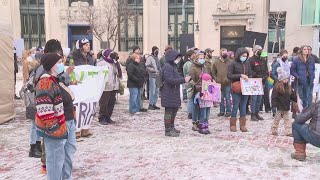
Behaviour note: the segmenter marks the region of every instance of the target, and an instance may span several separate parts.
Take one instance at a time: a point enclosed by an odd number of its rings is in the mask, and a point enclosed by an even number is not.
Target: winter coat
[[[278,91],[275,87],[272,92],[272,97],[271,101],[272,103],[272,107],[276,107],[278,109],[276,110],[285,111],[289,111],[290,109],[290,102],[292,101],[296,102],[297,101],[297,97],[295,93],[294,93],[292,89],[290,93],[289,90],[289,86],[285,86],[285,93],[283,94],[279,92]],[[282,82],[278,82],[276,83],[280,83]],[[278,84],[274,85],[277,86],[277,85]]]
[[[95,61],[90,53],[89,54],[88,52],[86,57],[82,54],[80,49],[78,49],[71,53],[70,54],[68,58],[69,59],[68,61],[69,63],[70,59],[73,59],[74,60],[74,64],[75,66],[84,65],[89,65],[96,66],[96,59]]]
[[[279,61],[283,61],[279,58],[276,60],[275,61],[272,66],[271,77],[273,80],[278,81],[278,77],[277,68],[282,66],[280,65]],[[282,62],[287,66],[291,66],[290,65],[288,59],[286,62]],[[288,71],[289,71],[289,72],[286,72],[287,73],[290,75],[290,69],[290,67],[288,67],[289,69]]]
[[[235,56],[235,60],[230,63],[228,67],[228,72],[227,76],[229,80],[233,83],[239,81],[240,81],[241,75],[241,74],[245,74],[246,75],[250,78],[252,77],[252,71],[249,63],[247,59],[245,62],[241,62],[240,60],[240,56],[244,53],[248,53],[247,54],[249,57],[249,52],[244,48],[239,48],[236,53]]]
[[[232,61],[228,58],[224,59],[224,62],[223,62],[219,59],[215,60],[213,64],[212,72],[213,74],[213,78],[216,82],[221,84],[223,86],[230,86],[231,84],[231,83],[227,76],[228,72],[228,67],[229,65]]]
[[[192,80],[189,83],[190,86],[193,87],[194,87],[193,97],[194,97],[196,93],[201,91],[202,82],[200,78],[200,74],[203,73],[210,73],[208,68],[204,65],[202,65],[197,62],[193,62],[193,63],[190,68],[189,73],[190,76]]]
[[[148,77],[148,73],[146,69],[146,60],[142,57],[140,55],[140,61],[139,65],[142,75],[143,73],[144,79],[144,83],[148,80],[149,76]],[[127,65],[133,61],[134,61],[131,56],[133,53],[130,53],[130,54],[126,62],[126,68],[127,66]]]
[[[313,84],[313,83],[315,76],[315,62],[313,58],[309,57],[306,62],[306,63],[302,61],[300,56],[296,56],[293,60],[290,71],[291,75],[293,75],[297,80],[298,78],[298,82],[300,85],[304,85]]]
[[[180,53],[174,50],[168,50],[165,56],[166,60],[167,60],[162,69],[163,75],[163,80],[164,84],[162,88],[161,89],[161,105],[162,107],[166,107],[177,108],[181,106],[180,91],[180,84],[186,83],[184,77],[181,77],[174,63],[174,61],[177,57],[182,55]]]
[[[160,58],[160,64],[162,68],[166,62],[165,55]]]
[[[213,66],[213,60],[208,58],[209,57],[205,57],[205,65],[208,71],[208,75],[209,73],[212,77],[213,78],[212,68]]]
[[[107,62],[104,60],[99,62],[98,62],[97,66],[107,66],[108,68],[108,79],[105,85],[105,87],[104,91],[115,91],[119,90],[119,83],[118,70],[116,66],[116,64]]]
[[[190,68],[192,64],[192,60],[190,59],[184,64],[183,69],[183,71],[184,77],[189,74]]]
[[[320,106],[320,101],[316,102],[318,103],[313,104],[309,107],[302,110],[302,114],[301,112],[296,118],[294,122],[296,123],[303,124],[310,120],[309,126],[309,130],[318,135],[320,139],[320,116],[319,112]]]
[[[267,78],[268,76],[268,72],[267,61],[262,59],[255,55],[250,58],[249,59],[250,66],[252,71],[252,77],[255,78],[262,78],[263,80]]]
[[[155,56],[151,55],[147,57],[146,62],[146,69],[149,75],[149,77],[156,78],[158,77],[160,69],[161,69],[159,61],[159,58]]]
[[[138,63],[131,59],[128,63],[127,66],[127,74],[128,78],[127,85],[128,88],[142,88],[145,81],[144,77],[145,73],[144,75],[145,72],[139,64],[140,63]]]

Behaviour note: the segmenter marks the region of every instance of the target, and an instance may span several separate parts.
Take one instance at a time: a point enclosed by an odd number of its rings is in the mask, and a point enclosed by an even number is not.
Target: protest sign
[[[73,92],[75,96],[74,104],[76,108],[76,119],[77,123],[76,126],[78,131],[82,129],[88,129],[91,123],[96,110],[96,106],[104,90],[107,79],[108,73],[108,67],[99,67],[87,65],[81,66],[76,66],[74,72],[70,75],[71,81],[75,81],[79,83],[76,85],[70,85],[69,87]]]
[[[221,102],[221,84],[216,83],[214,82],[206,81],[202,81],[202,93],[203,95],[201,99],[206,100],[204,101]]]
[[[243,95],[264,95],[264,88],[262,82],[262,78],[249,78],[248,80],[244,80],[243,78],[240,79],[241,85],[242,96]]]

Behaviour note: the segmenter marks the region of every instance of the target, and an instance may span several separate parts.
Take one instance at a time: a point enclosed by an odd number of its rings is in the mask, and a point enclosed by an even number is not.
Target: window
[[[33,47],[42,46],[44,46],[46,41],[45,42],[45,38],[44,7],[44,0],[20,0],[20,6],[21,28],[21,36],[24,40],[25,44],[25,49],[29,49]]]
[[[168,38],[168,43],[175,49],[179,50],[180,48],[180,42],[179,38],[182,33],[182,19],[183,21],[182,12],[182,0],[169,0],[169,14],[168,18],[169,26],[169,31],[172,30],[169,33]],[[194,1],[189,0],[185,0],[186,4],[186,29],[185,29],[187,34],[193,34],[194,32],[194,25],[192,24],[187,24],[189,23],[193,23],[194,21]]]
[[[320,25],[320,1],[318,0],[303,0],[302,5],[301,22],[302,25]]]
[[[71,3],[80,1],[83,2],[89,2],[87,3],[91,6],[93,6],[93,0],[69,0],[69,6],[71,6]]]
[[[119,22],[119,27],[118,50],[121,51],[130,51],[132,46],[137,45],[141,48],[142,51],[143,47],[143,1],[141,0],[127,0],[127,5],[132,13],[128,18],[124,18],[123,22]],[[119,20],[122,19],[123,18],[119,18]]]
[[[269,20],[268,27],[269,25],[268,32],[268,53],[273,53],[271,52],[278,53],[279,53],[279,40],[278,40],[280,37],[280,49],[284,49],[285,47],[285,36],[286,16],[286,12],[272,12],[274,13],[269,13]]]

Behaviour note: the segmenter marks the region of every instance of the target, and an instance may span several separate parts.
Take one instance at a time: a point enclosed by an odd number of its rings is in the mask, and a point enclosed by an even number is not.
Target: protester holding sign
[[[76,141],[76,129],[74,117],[74,109],[73,104],[74,96],[71,90],[65,86],[66,85],[59,81],[58,75],[64,72],[64,65],[62,60],[62,56],[56,53],[45,53],[42,58],[43,69],[47,71],[42,74],[37,84],[36,93],[36,103],[37,110],[36,119],[36,123],[38,134],[43,137],[46,151],[46,162],[47,176],[49,180],[58,179],[67,179],[72,178],[72,163],[74,155],[76,151],[75,143]]]
[[[209,73],[209,69],[205,66],[205,59],[204,52],[202,51],[198,51],[195,59],[189,70],[189,75],[191,78],[192,79],[189,84],[191,85],[193,91],[192,92],[192,99],[194,99],[197,93],[200,92],[201,92],[202,82],[200,76],[203,73]],[[194,103],[192,115],[192,123],[193,125],[192,130],[197,131],[201,130],[199,128],[199,125],[200,127],[199,121],[202,115],[206,113],[204,110],[202,113],[198,102],[196,103]]]
[[[310,55],[308,50],[308,46],[305,45],[300,48],[300,54],[294,58],[291,67],[290,72],[295,78],[295,84],[298,84],[298,87],[295,88],[298,89],[299,96],[301,99],[303,103],[303,108],[307,108],[307,107],[311,106],[313,96],[313,92],[315,73],[315,61]]]
[[[248,96],[244,95],[242,95],[241,90],[240,78],[247,79],[252,76],[252,73],[249,62],[247,61],[249,56],[249,51],[245,48],[239,48],[236,53],[235,59],[228,67],[228,72],[227,76],[230,81],[231,79],[232,85],[232,93],[233,105],[232,114],[230,120],[230,131],[232,132],[236,132],[237,113],[240,106],[240,129],[243,133],[248,131],[246,127],[246,105],[248,100]]]
[[[250,58],[249,59],[250,66],[252,70],[253,78],[262,78],[263,81],[263,83],[268,76],[268,74],[267,61],[264,60],[260,57],[262,53],[262,48],[260,45],[256,45],[253,49],[253,51],[254,55]],[[262,102],[263,95],[252,95],[250,100],[251,114],[251,121],[255,121],[264,120],[259,114],[260,108],[260,106]]]
[[[277,67],[277,73],[278,81],[277,81],[272,93],[272,106],[276,108],[277,111],[271,128],[272,135],[278,135],[277,131],[278,129],[279,123],[282,117],[284,119],[285,127],[285,132],[287,136],[292,136],[291,128],[291,124],[292,124],[289,118],[289,116],[290,104],[291,100],[297,102],[297,98],[295,94],[291,88],[290,84],[288,84],[290,75],[281,67]]]
[[[108,79],[105,85],[105,88],[99,102],[100,109],[99,114],[99,122],[103,125],[112,124],[116,123],[115,122],[111,120],[111,118],[115,104],[116,100],[116,95],[119,89],[119,85],[118,70],[113,59],[109,56],[112,52],[112,51],[111,49],[107,49],[102,52],[103,61],[98,62],[97,66],[107,66],[108,68]]]
[[[176,115],[178,110],[181,105],[180,92],[180,84],[186,83],[190,81],[190,76],[185,77],[181,77],[176,67],[181,60],[182,55],[178,52],[174,50],[168,50],[165,55],[166,61],[162,69],[163,73],[163,79],[162,77],[163,86],[161,89],[162,98],[161,96],[161,106],[165,108],[164,122],[165,128],[165,136],[173,137],[177,137],[180,135],[180,131],[176,129],[174,123]]]

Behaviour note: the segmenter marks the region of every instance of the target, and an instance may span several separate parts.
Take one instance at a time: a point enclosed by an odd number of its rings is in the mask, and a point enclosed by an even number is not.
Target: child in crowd
[[[278,80],[274,87],[272,94],[272,107],[276,107],[277,111],[271,128],[272,134],[277,136],[278,134],[277,132],[279,123],[282,117],[284,119],[285,127],[285,132],[287,136],[292,136],[292,127],[291,129],[292,124],[290,120],[289,119],[290,101],[292,100],[296,102],[297,101],[297,97],[293,91],[290,85],[288,84],[290,75],[286,72],[280,67],[278,67],[277,70],[278,76]]]
[[[200,91],[195,96],[194,100],[194,104],[200,108],[200,121],[198,125],[199,130],[197,131],[201,134],[208,134],[212,133],[209,131],[208,125],[208,121],[210,113],[210,109],[213,105],[213,101],[206,98],[204,98],[204,94]],[[207,81],[212,82],[212,76],[206,73],[201,73],[200,75],[200,79],[202,82]],[[204,87],[202,86],[202,88],[206,88]]]

